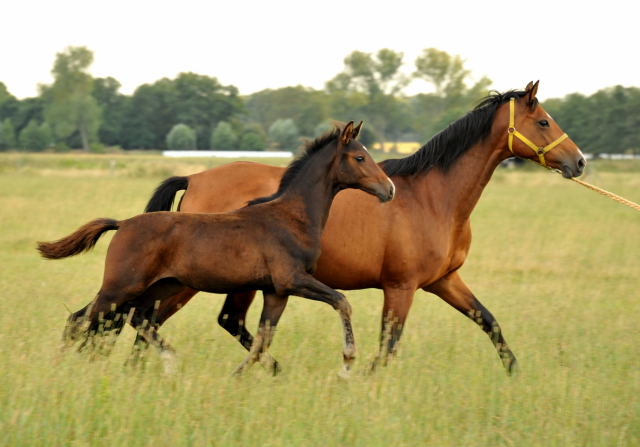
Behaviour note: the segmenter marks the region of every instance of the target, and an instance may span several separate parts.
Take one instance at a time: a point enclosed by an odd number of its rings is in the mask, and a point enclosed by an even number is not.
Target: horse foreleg
[[[356,349],[355,344],[354,335],[351,323],[351,306],[343,294],[333,289],[319,281],[310,275],[306,275],[299,274],[294,279],[290,294],[324,302],[330,304],[340,315],[343,328],[344,341],[343,352],[343,369],[341,373],[342,376],[348,376],[355,360]]]
[[[388,287],[384,286],[384,303],[382,315],[380,338],[380,343],[378,356],[373,361],[371,369],[374,370],[377,366],[381,365],[385,366],[390,356],[396,354],[397,344],[401,337],[408,314],[413,301],[415,291],[415,287],[411,286],[399,287]]]
[[[266,353],[272,341],[277,324],[286,306],[288,299],[288,295],[280,296],[271,292],[264,292],[264,303],[257,334],[249,350],[249,354],[243,362],[238,366],[234,372],[235,375],[239,375],[251,366]],[[272,363],[273,374],[277,373],[276,366],[278,364]]]
[[[511,374],[515,372],[517,364],[516,358],[508,346],[506,341],[503,336],[502,331],[497,321],[488,309],[483,306],[477,299],[462,280],[457,272],[453,272],[426,288],[425,290],[436,294],[446,302],[464,314],[478,324],[482,329],[490,338],[508,374]]]
[[[246,314],[255,296],[256,291],[251,291],[233,292],[228,294],[218,317],[218,324],[233,336],[245,349],[250,350],[253,342],[253,336],[246,327]],[[264,352],[261,358],[267,368],[271,369],[274,375],[278,374],[281,369],[278,362],[272,358],[268,352]]]

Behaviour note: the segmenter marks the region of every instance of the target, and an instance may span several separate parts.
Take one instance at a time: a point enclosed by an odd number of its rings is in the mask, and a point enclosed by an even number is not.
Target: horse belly
[[[210,256],[205,258],[195,259],[177,274],[179,281],[189,287],[199,290],[214,293],[227,293],[234,290],[245,289],[262,289],[270,284],[270,275],[263,262],[259,257],[248,254],[233,256]]]

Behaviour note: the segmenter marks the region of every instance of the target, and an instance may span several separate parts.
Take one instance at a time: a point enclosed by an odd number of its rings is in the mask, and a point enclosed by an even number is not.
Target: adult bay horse
[[[377,206],[373,200],[355,191],[346,191],[337,196],[322,237],[322,251],[314,277],[337,289],[381,288],[384,292],[380,352],[374,363],[386,361],[387,355],[394,352],[417,289],[422,289],[435,294],[478,324],[489,335],[508,373],[516,367],[516,359],[507,344],[497,321],[472,293],[458,273],[467,256],[471,241],[470,215],[498,164],[510,156],[532,159],[562,172],[566,178],[580,175],[585,165],[582,153],[545,111],[536,98],[538,85],[531,83],[522,91],[497,92],[484,99],[476,108],[435,136],[413,155],[380,163],[396,185],[396,199],[388,206]],[[169,210],[177,191],[186,189],[178,209],[184,212],[221,212],[239,207],[254,197],[270,193],[276,188],[284,169],[255,163],[236,162],[185,177],[172,177],[162,183],[149,201],[146,211]],[[246,312],[254,296],[252,290],[229,294],[220,313],[218,322],[249,350],[252,338],[244,325]],[[163,302],[157,319],[160,324],[187,302],[196,291],[184,289]]]
[[[116,319],[116,315],[128,315],[139,336],[159,349],[163,357],[173,358],[173,349],[159,336],[155,325],[149,323],[154,308],[162,305],[164,300],[184,288],[220,293],[262,289],[264,296],[264,304],[258,331],[249,355],[237,371],[242,370],[254,363],[268,347],[289,295],[296,295],[328,303],[339,312],[342,319],[345,342],[343,356],[347,372],[355,356],[355,347],[350,320],[351,308],[343,295],[314,278],[310,273],[314,271],[320,252],[320,239],[334,196],[344,188],[357,188],[375,196],[382,202],[392,200],[395,186],[361,144],[355,140],[362,123],[356,127],[350,121],[342,131],[336,129],[308,146],[305,153],[291,164],[281,178],[278,190],[270,196],[254,200],[246,207],[224,214],[200,214],[163,212],[142,214],[126,220],[97,219],[86,224],[70,235],[56,242],[39,243],[38,249],[45,258],[56,259],[73,255],[92,248],[103,233],[109,230],[117,230],[108,248],[102,286],[95,299],[89,306],[71,315],[66,333],[69,339],[86,338]]]

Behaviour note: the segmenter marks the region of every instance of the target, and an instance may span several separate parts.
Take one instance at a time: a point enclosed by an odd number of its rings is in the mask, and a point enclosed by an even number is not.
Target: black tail
[[[177,192],[181,190],[186,190],[189,182],[188,177],[174,176],[165,180],[156,188],[145,209],[145,212],[166,211],[170,211]]]

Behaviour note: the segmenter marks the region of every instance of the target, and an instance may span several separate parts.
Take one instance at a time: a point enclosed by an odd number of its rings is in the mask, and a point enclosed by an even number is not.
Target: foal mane
[[[278,189],[275,193],[269,196],[257,198],[247,202],[246,206],[250,206],[271,201],[281,196],[289,185],[302,169],[309,161],[314,154],[338,138],[341,132],[340,127],[336,127],[321,136],[306,143],[302,154],[289,164],[281,179]]]
[[[525,95],[525,91],[510,90],[504,93],[500,93],[496,91],[491,92],[471,111],[461,118],[455,121],[433,137],[412,155],[398,159],[389,159],[382,162],[381,166],[387,175],[406,176],[424,172],[433,167],[439,168],[446,171],[467,151],[474,145],[488,136],[492,125],[497,107],[513,98],[519,98]]]

